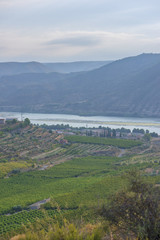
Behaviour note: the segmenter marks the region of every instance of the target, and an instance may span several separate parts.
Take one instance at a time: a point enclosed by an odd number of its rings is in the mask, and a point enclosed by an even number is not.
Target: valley
[[[0,0],[0,180],[0,240],[160,240],[160,35],[160,1],[90,0],[85,1],[61,0],[31,0],[27,1],[15,0]]]
[[[127,182],[123,176],[127,172],[134,168],[138,169],[149,181],[157,185],[160,183],[160,151],[159,149],[160,141],[159,137],[147,141],[143,138],[139,140],[127,140],[125,139],[75,135],[65,135],[61,134],[56,131],[47,130],[30,124],[25,125],[22,121],[3,125],[0,130],[1,134],[0,139],[1,152],[0,161],[0,190],[0,239],[10,239],[6,236],[12,236],[14,231],[17,233],[24,231],[22,225],[36,222],[39,219],[49,216],[54,221],[62,217],[66,218],[70,221],[77,221],[82,217],[84,222],[96,222],[97,215],[96,212],[99,205],[107,203],[109,196],[122,189],[127,186]],[[51,199],[48,203],[41,205],[40,209],[30,210],[29,205],[45,199]]]

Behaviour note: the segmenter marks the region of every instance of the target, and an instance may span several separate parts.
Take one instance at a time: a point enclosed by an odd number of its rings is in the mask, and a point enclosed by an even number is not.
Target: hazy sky
[[[160,0],[67,0],[0,0],[0,61],[32,61],[51,62],[68,61],[91,60],[109,60],[122,58],[127,56],[136,55],[146,52],[160,53]]]

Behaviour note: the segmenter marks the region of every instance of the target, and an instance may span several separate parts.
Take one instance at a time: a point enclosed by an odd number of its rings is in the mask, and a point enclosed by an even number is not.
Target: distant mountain
[[[0,63],[0,76],[9,75],[19,74],[24,73],[40,73],[47,72],[47,68],[42,64],[38,62],[28,62],[24,63],[16,62],[3,62],[5,63]]]
[[[17,111],[34,112],[57,113],[65,113],[85,115],[104,115],[127,116],[156,117],[160,117],[160,54],[142,54],[138,56],[127,58],[113,62],[91,71],[86,72],[65,74],[55,73],[37,73],[21,74],[13,76],[4,76],[0,78],[0,111]]]
[[[49,63],[29,62],[8,62],[0,63],[0,76],[11,75],[19,74],[24,73],[41,73],[58,72],[63,73],[78,72],[92,70],[98,68],[111,62],[112,61],[87,61],[89,62],[83,61],[82,62],[78,62],[60,63]]]
[[[60,63],[46,63],[44,64],[47,68],[49,72],[54,72],[65,73],[76,72],[89,71],[95,69],[96,69],[112,62],[113,61],[78,61],[80,62],[76,62]]]

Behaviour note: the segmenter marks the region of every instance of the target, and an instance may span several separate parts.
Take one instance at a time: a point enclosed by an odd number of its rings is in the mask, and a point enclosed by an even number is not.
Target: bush
[[[18,212],[23,210],[23,209],[20,205],[16,205],[18,206],[14,206],[12,209],[12,212]]]
[[[103,206],[100,210],[100,214],[103,216],[113,224],[114,224],[122,229],[127,233],[133,232],[139,239],[147,240],[146,239],[152,240],[156,240],[160,239],[160,188],[148,183],[144,182],[141,176],[137,172],[133,171],[134,172],[130,172],[129,185],[127,191],[122,191],[111,197],[110,202],[107,206]]]
[[[30,230],[29,230],[24,234],[17,236],[16,240],[23,240],[21,239],[28,240],[77,240],[101,240],[103,236],[103,231],[101,226],[97,224],[98,225],[93,225],[89,224],[83,227],[84,228],[76,227],[74,223],[70,223],[65,220],[63,220],[63,224],[61,225],[58,223],[55,224],[51,223],[47,225],[43,221],[39,222],[38,222],[34,225],[32,225]]]

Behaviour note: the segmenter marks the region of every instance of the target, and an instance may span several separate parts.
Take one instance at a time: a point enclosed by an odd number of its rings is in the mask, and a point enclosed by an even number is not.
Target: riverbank
[[[22,120],[26,118],[30,119],[31,123],[40,125],[43,124],[51,125],[56,124],[69,124],[69,126],[74,127],[96,127],[96,128],[100,126],[105,127],[115,128],[119,128],[123,127],[132,130],[135,128],[140,128],[146,130],[148,129],[151,132],[155,132],[159,134],[160,134],[160,119],[152,118],[136,118],[126,117],[96,116],[80,116],[76,115],[58,114],[53,114],[35,113],[31,113],[11,112],[0,112],[0,118],[4,118],[13,117],[19,119],[17,120]]]

